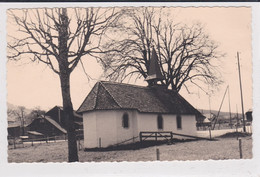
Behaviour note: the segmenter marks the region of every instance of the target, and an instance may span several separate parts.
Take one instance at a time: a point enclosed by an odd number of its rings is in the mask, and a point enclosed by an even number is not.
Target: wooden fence
[[[27,146],[33,146],[37,144],[52,143],[54,143],[62,141],[67,141],[67,135],[62,135],[64,136],[54,136],[50,137],[34,138],[16,138],[14,137],[10,139],[8,139],[9,149],[23,148]],[[83,135],[79,134],[78,136],[77,134],[77,142],[79,150],[83,148],[82,147],[80,140]]]
[[[169,142],[173,142],[173,136],[175,135],[185,137],[196,139],[212,140],[211,137],[209,138],[195,136],[189,135],[184,134],[174,133],[170,131],[163,131],[157,132],[147,131],[143,131],[145,132],[140,132],[139,135],[141,145],[144,141],[149,140],[155,140],[155,142],[159,141],[159,139],[161,140],[165,140]]]

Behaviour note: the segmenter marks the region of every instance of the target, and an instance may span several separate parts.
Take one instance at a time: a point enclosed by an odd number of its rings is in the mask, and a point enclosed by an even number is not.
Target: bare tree
[[[31,122],[35,119],[41,116],[44,116],[45,112],[44,110],[43,110],[39,107],[35,107],[27,116],[28,123],[29,122]]]
[[[218,45],[205,33],[201,24],[197,23],[192,25],[176,24],[160,11],[162,10],[157,11],[152,8],[145,7],[140,9],[132,9],[127,12],[123,20],[127,21],[121,29],[115,32],[122,34],[122,37],[111,41],[102,47],[108,48],[112,51],[103,55],[104,61],[103,66],[105,70],[105,76],[112,80],[123,81],[132,77],[141,78],[146,78],[153,47],[155,49],[158,56],[159,63],[164,79],[161,83],[178,92],[183,87],[185,87],[189,93],[188,85],[192,84],[204,89],[200,86],[204,83],[216,86],[221,83],[216,61],[224,55],[217,51]]]
[[[71,162],[78,161],[78,157],[76,140],[74,124],[73,107],[71,100],[70,89],[70,75],[78,64],[83,62],[80,60],[87,55],[94,55],[102,51],[99,47],[102,37],[108,28],[114,25],[118,17],[119,13],[110,8],[58,8],[48,9],[35,9],[9,10],[8,14],[15,22],[19,31],[19,35],[12,34],[12,38],[8,42],[8,58],[11,60],[19,60],[28,57],[33,61],[41,62],[49,66],[54,73],[58,74],[60,80],[63,103],[63,107],[65,114],[66,125],[68,138],[68,161]]]
[[[10,116],[13,115],[20,122],[20,126],[22,130],[22,135],[26,134],[25,133],[25,127],[24,129],[26,120],[26,114],[25,110],[26,110],[24,106],[21,106],[17,107],[17,109],[8,109],[7,113],[9,117]]]

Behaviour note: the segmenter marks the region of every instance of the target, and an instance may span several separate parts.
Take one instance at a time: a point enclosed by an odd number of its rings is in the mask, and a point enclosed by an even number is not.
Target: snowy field
[[[215,130],[211,130],[211,137],[213,138],[223,135],[227,133],[234,132],[236,132],[236,129],[222,129],[218,130],[217,127]],[[197,131],[197,136],[202,137],[208,138],[210,137],[209,130],[204,130],[202,131]],[[252,126],[246,126],[246,132],[251,133],[252,133]],[[238,128],[237,132],[238,131],[239,132],[243,132],[243,128]]]
[[[208,159],[216,160],[235,159],[239,159],[239,144],[237,139],[234,137],[232,138],[220,138],[216,141],[199,140],[195,141],[185,142],[177,142],[171,145],[166,145],[154,146],[137,150],[130,150],[91,152],[86,152],[82,150],[79,151],[79,158],[80,162],[99,162],[104,161],[108,162],[119,161],[117,162],[126,161],[152,161],[156,160],[156,149],[158,148],[160,152],[160,160],[164,161],[181,160],[210,160]],[[37,144],[23,148],[11,149],[8,150],[8,162],[14,162],[18,163],[25,162],[67,162],[67,140],[62,142]],[[252,139],[250,135],[246,137],[241,137],[242,141],[242,150],[244,159],[248,159],[252,158]]]

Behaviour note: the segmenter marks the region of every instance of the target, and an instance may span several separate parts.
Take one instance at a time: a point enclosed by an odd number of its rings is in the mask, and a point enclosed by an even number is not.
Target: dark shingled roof
[[[191,114],[201,116],[201,113],[185,100],[181,95],[174,91],[166,89],[162,86],[145,87],[127,84],[110,82],[104,81],[97,82],[85,99],[82,104],[79,108],[77,112],[84,112],[96,110],[105,110],[128,109],[133,109],[145,113],[149,113],[184,114]]]

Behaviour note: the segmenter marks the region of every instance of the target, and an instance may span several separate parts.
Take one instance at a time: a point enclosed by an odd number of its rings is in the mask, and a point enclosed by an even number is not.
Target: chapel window
[[[161,114],[159,114],[157,118],[157,123],[158,129],[163,129],[163,118]]]
[[[177,120],[177,129],[182,129],[182,119],[180,115],[177,115],[176,122]]]
[[[122,126],[125,128],[129,128],[129,118],[128,113],[124,113],[122,119]]]

